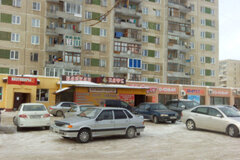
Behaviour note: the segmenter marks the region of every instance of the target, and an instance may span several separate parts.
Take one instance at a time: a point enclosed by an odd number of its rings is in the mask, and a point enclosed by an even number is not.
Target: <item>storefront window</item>
[[[37,94],[36,101],[48,101],[48,94],[49,96],[48,91],[49,93],[48,89],[37,89]]]
[[[230,103],[230,102],[229,98],[225,97],[210,97],[210,105],[229,105]]]
[[[2,100],[2,87],[0,87],[0,100]]]
[[[168,103],[166,102],[169,101],[173,99],[178,99],[178,95],[166,94],[159,94],[158,97],[159,102],[163,104],[164,104]]]

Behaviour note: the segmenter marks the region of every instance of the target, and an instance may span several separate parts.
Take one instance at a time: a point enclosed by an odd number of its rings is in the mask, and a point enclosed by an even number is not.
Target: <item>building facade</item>
[[[233,60],[227,59],[229,60],[223,60],[219,62],[219,82],[221,87],[231,87],[240,88],[240,61],[238,60]],[[240,91],[239,92],[240,94]]]
[[[90,77],[98,77],[105,76],[126,78],[126,80],[163,83],[190,84],[208,86],[218,86],[218,80],[218,0],[46,0],[42,1],[38,0],[0,0],[1,15],[0,24],[0,61],[2,62],[0,68],[0,73],[7,73],[15,75],[20,74],[32,74],[58,77],[62,75],[82,75]]]

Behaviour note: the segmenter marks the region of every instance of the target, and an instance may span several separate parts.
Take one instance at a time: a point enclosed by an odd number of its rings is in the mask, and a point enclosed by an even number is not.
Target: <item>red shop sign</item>
[[[24,85],[37,85],[37,78],[29,77],[18,77],[16,76],[12,77],[14,76],[9,76],[8,79],[8,84]]]

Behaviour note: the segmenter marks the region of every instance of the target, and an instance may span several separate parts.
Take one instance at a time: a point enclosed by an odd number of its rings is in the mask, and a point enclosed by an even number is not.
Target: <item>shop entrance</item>
[[[23,103],[29,103],[30,101],[30,93],[26,93],[16,92],[14,94],[14,103],[13,110],[18,110],[19,106]]]
[[[138,106],[141,102],[142,103],[146,101],[146,96],[144,95],[135,95],[135,98],[134,102],[135,102],[134,106]]]

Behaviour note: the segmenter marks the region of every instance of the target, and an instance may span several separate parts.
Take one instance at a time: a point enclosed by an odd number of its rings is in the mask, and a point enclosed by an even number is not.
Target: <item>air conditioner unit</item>
[[[185,90],[181,90],[181,94],[180,92],[181,96],[186,96],[186,94]]]
[[[210,88],[208,91],[209,94],[212,94],[213,92],[212,88],[211,90]]]

